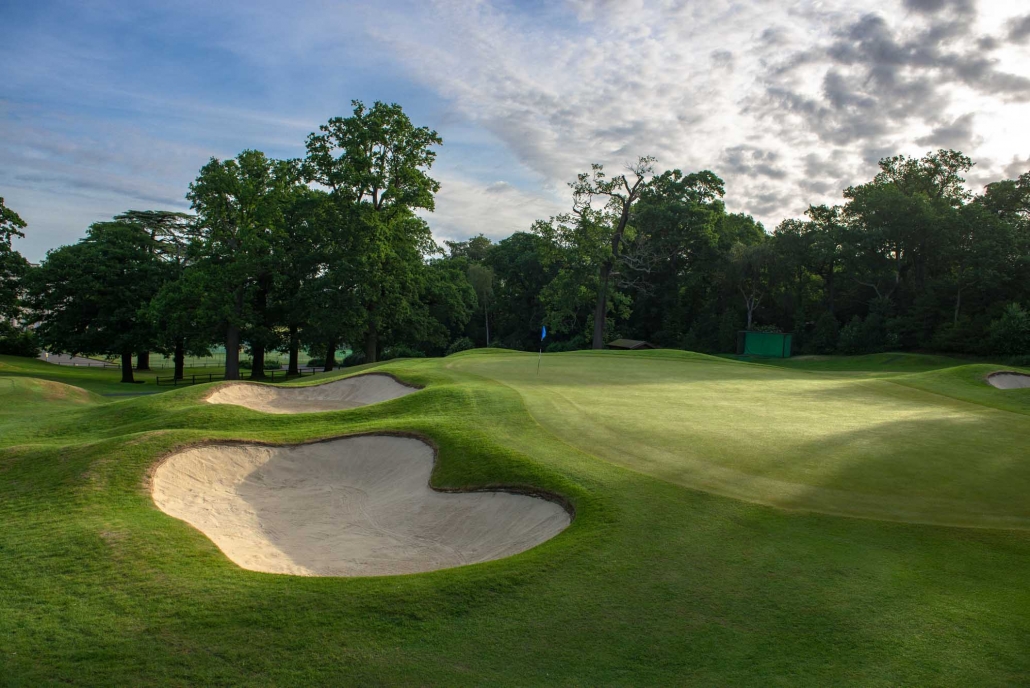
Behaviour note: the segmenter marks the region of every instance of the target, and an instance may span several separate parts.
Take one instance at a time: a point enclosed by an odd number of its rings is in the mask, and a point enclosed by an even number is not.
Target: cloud
[[[1007,24],[1008,29],[1007,36],[1010,41],[1022,44],[1030,41],[1030,13],[1024,16],[1010,19]]]
[[[496,239],[569,207],[567,182],[597,161],[614,173],[641,155],[656,155],[660,168],[711,169],[726,179],[728,208],[750,213],[770,227],[816,203],[839,203],[841,188],[870,179],[880,158],[899,153],[919,156],[932,146],[958,147],[978,156],[977,175],[999,178],[1009,169],[1001,162],[1030,153],[1030,61],[1026,52],[1030,18],[970,0],[799,0],[789,3],[749,0],[710,4],[677,0],[569,0],[553,3],[522,3],[505,0],[388,0],[373,5],[302,2],[285,7],[270,0],[165,3],[112,1],[100,9],[79,3],[56,8],[41,0],[30,20],[12,27],[0,55],[10,74],[0,106],[0,185],[21,199],[35,237],[56,238],[81,229],[86,210],[111,215],[134,205],[178,202],[208,156],[229,157],[249,146],[281,158],[302,155],[304,136],[331,116],[347,113],[350,98],[400,102],[416,124],[432,126],[445,138],[432,173],[444,184],[429,222],[438,238],[463,239],[482,231]],[[62,225],[57,208],[76,221]]]
[[[1030,155],[1025,159],[1021,159],[1017,156],[1013,156],[1011,163],[1004,167],[1004,173],[1006,178],[1011,179],[1015,179],[1022,175],[1030,171]]]
[[[905,8],[919,13],[928,14],[935,14],[947,10],[952,10],[961,15],[967,15],[975,13],[975,8],[973,0],[904,0],[903,4]]]
[[[780,157],[778,153],[745,145],[739,145],[724,150],[720,160],[720,170],[727,170],[735,174],[753,177],[758,176],[776,179],[782,179],[787,176],[787,172],[776,165]]]
[[[462,240],[481,233],[496,241],[504,238],[515,232],[528,231],[535,220],[544,219],[569,209],[557,199],[542,197],[536,193],[520,189],[507,181],[481,182],[456,175],[440,174],[441,189],[437,196],[435,212],[424,215],[432,228],[434,235],[439,242],[446,240]]]
[[[926,136],[916,139],[916,144],[938,148],[949,148],[970,152],[976,148],[978,138],[974,132],[975,113],[967,113],[950,122],[942,124],[936,127]]]

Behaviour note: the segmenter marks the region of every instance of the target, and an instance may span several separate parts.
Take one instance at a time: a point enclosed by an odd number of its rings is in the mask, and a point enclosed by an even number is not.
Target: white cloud
[[[543,194],[524,191],[503,180],[487,182],[448,175],[436,174],[442,185],[436,199],[436,211],[425,215],[438,242],[449,240],[462,240],[481,233],[496,241],[520,231],[528,231],[535,220],[547,218],[568,209],[559,200]]]
[[[688,170],[709,168],[726,178],[730,208],[753,213],[768,225],[802,212],[808,203],[839,202],[842,187],[871,177],[878,157],[899,152],[917,155],[936,145],[960,145],[976,159],[981,148],[979,175],[1004,174],[995,160],[1030,153],[1030,130],[1012,131],[1012,120],[1030,118],[1026,100],[1030,61],[1012,59],[1013,45],[1006,45],[993,56],[980,53],[977,42],[987,33],[997,33],[1000,47],[1005,19],[992,7],[978,23],[969,1],[890,1],[858,4],[846,1],[695,3],[676,0],[569,0],[565,12],[552,8],[546,22],[489,4],[439,0],[415,27],[408,16],[387,21],[376,32],[418,81],[432,87],[468,120],[492,132],[526,168],[542,176],[545,189],[556,188],[595,161],[615,167],[646,153],[658,156],[660,165]],[[832,160],[830,169],[813,163]]]

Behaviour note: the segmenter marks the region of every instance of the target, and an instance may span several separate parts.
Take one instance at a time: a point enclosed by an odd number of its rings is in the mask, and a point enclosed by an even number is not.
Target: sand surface
[[[280,387],[255,383],[235,382],[218,386],[206,399],[207,403],[240,405],[260,412],[285,414],[328,411],[348,409],[394,399],[417,391],[417,389],[400,383],[390,376],[382,374],[365,374],[341,380],[305,387]]]
[[[1013,389],[1030,388],[1030,375],[1012,372],[1001,372],[989,375],[987,379],[988,383],[997,388],[1002,389]]]
[[[434,460],[433,448],[416,439],[390,436],[363,436],[297,446],[215,445],[190,448],[171,456],[156,469],[152,483],[153,499],[159,508],[204,532],[228,557],[243,568],[262,572],[326,576],[392,575],[430,571],[506,557],[528,549],[557,535],[571,523],[569,514],[561,505],[540,498],[501,492],[441,493],[427,485]]]

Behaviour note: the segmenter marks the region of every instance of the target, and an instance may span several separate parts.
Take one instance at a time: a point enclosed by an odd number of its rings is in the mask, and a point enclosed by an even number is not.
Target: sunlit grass
[[[201,401],[208,385],[116,401],[52,389],[27,379],[27,370],[0,369],[0,531],[0,684],[32,686],[59,683],[90,685],[605,685],[1014,685],[1029,676],[1030,593],[1025,583],[1030,541],[1025,531],[938,527],[786,511],[700,491],[622,465],[604,445],[620,442],[681,454],[687,441],[723,448],[717,458],[728,469],[801,484],[832,484],[839,474],[820,465],[767,460],[765,453],[792,456],[792,447],[826,444],[823,413],[862,444],[865,452],[831,447],[877,501],[909,487],[924,504],[948,498],[967,519],[966,494],[939,476],[949,474],[1003,514],[1019,515],[1003,482],[1018,483],[1025,469],[1013,466],[998,481],[953,474],[957,460],[942,455],[939,464],[890,441],[890,420],[875,423],[878,403],[913,428],[927,422],[953,438],[1000,413],[1021,429],[1028,417],[943,393],[963,390],[969,376],[881,381],[777,369],[670,352],[544,356],[538,382],[535,357],[493,352],[388,363],[378,368],[426,389],[394,401],[344,412],[275,416]],[[363,579],[300,578],[243,571],[198,532],[155,509],[146,489],[148,469],[173,448],[215,437],[290,442],[377,430],[417,432],[440,447],[433,484],[447,487],[522,486],[559,492],[576,507],[576,521],[558,537],[514,558],[422,575]],[[754,405],[774,419],[793,410],[795,429],[761,428],[746,410]],[[967,445],[970,472],[985,472],[984,438]],[[595,430],[605,439],[586,447],[576,428]],[[63,368],[70,381],[106,382]],[[851,419],[833,407],[853,399]],[[689,415],[668,410],[668,404],[690,404]],[[639,427],[616,417],[621,409],[634,416]],[[726,406],[736,395],[740,413]]]

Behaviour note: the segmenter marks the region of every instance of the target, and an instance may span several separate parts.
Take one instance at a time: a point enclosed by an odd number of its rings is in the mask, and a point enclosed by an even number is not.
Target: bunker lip
[[[345,410],[387,401],[414,393],[422,388],[401,381],[393,375],[385,372],[371,372],[328,381],[315,385],[292,387],[281,387],[263,383],[247,381],[234,381],[218,385],[202,399],[208,403],[235,405],[266,413],[281,414],[312,413]]]
[[[1030,388],[1030,374],[1022,373],[1014,371],[999,371],[987,375],[987,383],[998,389],[1006,390],[1017,389]]]
[[[492,485],[469,488],[436,488],[429,483],[439,453],[434,442],[420,434],[400,431],[381,431],[324,438],[300,444],[279,444],[245,440],[209,440],[176,447],[153,464],[144,483],[156,507],[203,533],[232,561],[244,569],[268,573],[332,577],[378,576],[420,573],[505,558],[533,548],[563,532],[575,518],[575,509],[564,496],[529,486]]]

